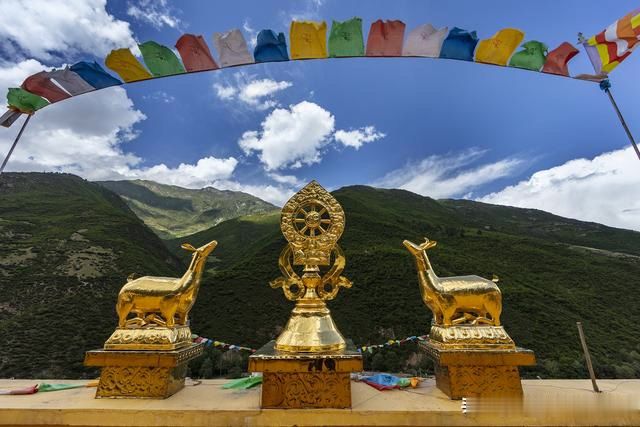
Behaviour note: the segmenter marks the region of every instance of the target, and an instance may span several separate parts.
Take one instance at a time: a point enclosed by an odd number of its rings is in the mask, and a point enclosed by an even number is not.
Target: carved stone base
[[[84,366],[97,366],[102,367],[100,378],[95,398],[154,398],[163,399],[172,395],[184,387],[184,380],[186,375],[188,362],[202,354],[203,350],[203,344],[190,344],[188,347],[172,351],[130,351],[98,350],[88,351],[85,356]]]
[[[351,390],[350,373],[362,371],[363,367],[361,354],[356,351],[352,343],[347,342],[347,349],[337,352],[317,354],[301,353],[289,353],[279,352],[274,349],[274,341],[271,341],[249,358],[249,371],[254,372],[263,372],[261,408],[351,408]]]
[[[121,328],[117,328],[105,343],[104,350],[175,350],[189,346],[192,343],[190,327],[181,325],[171,328],[161,327]]]
[[[518,366],[535,365],[535,356],[532,351],[516,347],[512,350],[496,349],[442,349],[439,344],[428,341],[419,345],[434,362],[436,381],[436,386],[451,399],[460,399],[464,397],[518,397],[522,395],[522,389]]]
[[[433,343],[447,349],[456,348],[465,349],[474,348],[478,349],[482,348],[491,349],[516,349],[515,344],[502,326],[478,325],[456,325],[447,327],[439,325],[432,325],[430,330],[429,337]]]

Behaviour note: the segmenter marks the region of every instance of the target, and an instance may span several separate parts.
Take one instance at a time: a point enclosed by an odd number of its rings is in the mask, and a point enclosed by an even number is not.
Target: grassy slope
[[[208,228],[223,221],[243,215],[272,211],[276,209],[273,205],[248,194],[240,192],[218,190],[210,187],[202,189],[187,189],[175,186],[159,184],[151,181],[137,180],[133,181],[104,181],[98,183],[123,197],[132,210],[155,232],[162,238],[169,239],[191,234]]]
[[[183,268],[158,237],[146,227],[117,195],[100,186],[67,174],[7,173],[0,177],[0,376],[48,378],[76,377],[93,373],[82,367],[84,351],[100,347],[115,327],[116,320],[114,307],[118,291],[132,272],[159,275],[179,275]]]
[[[639,296],[635,291],[640,273],[640,259],[634,256],[618,256],[577,249],[572,245],[590,246],[634,254],[640,252],[640,233],[569,220],[541,212],[466,202],[437,201],[400,190],[379,190],[366,187],[346,187],[334,193],[346,211],[347,227],[340,244],[348,255],[345,275],[354,281],[353,289],[343,290],[330,306],[340,330],[359,344],[378,343],[390,338],[427,333],[431,315],[421,302],[414,263],[400,242],[406,238],[417,242],[425,235],[440,242],[430,253],[435,270],[442,276],[474,274],[490,277],[494,273],[499,275],[504,298],[504,322],[508,331],[518,344],[536,350],[539,366],[526,371],[528,375],[572,377],[585,375],[575,322],[583,321],[599,374],[603,376],[640,376],[640,350],[637,337],[640,332]],[[220,243],[218,255],[225,268],[208,272],[193,313],[193,329],[203,335],[229,342],[258,346],[275,337],[285,322],[292,306],[279,291],[270,289],[267,282],[278,276],[277,257],[284,244],[276,217],[252,228],[253,222],[236,219],[185,239],[200,243],[216,238]],[[246,238],[242,245],[235,241],[238,235]],[[222,247],[232,245],[225,254]]]

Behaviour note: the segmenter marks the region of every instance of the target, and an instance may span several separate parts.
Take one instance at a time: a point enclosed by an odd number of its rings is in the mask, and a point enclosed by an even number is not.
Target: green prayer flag
[[[251,376],[248,377],[237,379],[229,382],[222,386],[223,389],[247,389],[255,386],[262,383],[262,376]]]
[[[87,386],[84,384],[56,384],[42,383],[38,385],[38,392],[46,392],[64,390],[77,388],[81,388]]]
[[[9,88],[7,95],[7,100],[9,105],[25,113],[31,113],[44,107],[50,103],[47,100],[39,96],[20,88]]]
[[[173,51],[169,48],[153,41],[149,41],[139,45],[146,66],[150,70],[154,77],[158,77],[183,73],[185,73],[185,70],[182,64]]]
[[[333,21],[328,43],[329,53],[329,57],[339,57],[364,56],[364,47],[362,27],[362,19],[356,17],[343,22]]]
[[[509,66],[536,71],[540,71],[546,61],[547,47],[545,44],[538,41],[528,41],[522,45],[523,50],[516,52],[511,58],[509,62]]]

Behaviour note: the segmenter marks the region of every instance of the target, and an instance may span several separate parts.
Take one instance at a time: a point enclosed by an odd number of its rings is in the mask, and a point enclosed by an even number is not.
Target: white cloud
[[[166,0],[137,0],[137,3],[129,3],[127,10],[128,15],[138,20],[149,24],[157,29],[161,29],[165,26],[176,29],[180,29],[181,20],[174,15],[173,8],[169,7]]]
[[[339,130],[335,132],[334,136],[336,140],[347,146],[359,149],[363,144],[375,141],[386,136],[385,134],[376,130],[374,126],[367,126],[362,128],[348,131],[343,130]]]
[[[7,60],[26,56],[48,61],[58,58],[71,58],[80,53],[88,52],[98,56],[104,56],[113,48],[136,46],[129,24],[115,18],[105,10],[106,0],[68,0],[62,1],[40,0],[3,0],[0,6],[0,56]]]
[[[262,123],[260,131],[246,131],[238,142],[245,153],[259,152],[259,157],[267,170],[271,171],[288,167],[297,168],[303,165],[309,165],[321,161],[321,149],[331,142],[331,136],[334,130],[335,118],[331,113],[314,103],[304,101],[285,109],[279,108],[272,111]]]
[[[213,157],[206,157],[198,160],[195,165],[182,163],[177,168],[170,168],[163,164],[153,166],[149,168],[128,170],[125,176],[128,179],[145,179],[167,184],[175,185],[190,188],[201,188],[207,186],[214,185],[217,180],[226,179],[230,178],[239,162],[233,156],[225,159],[220,159]]]
[[[228,82],[223,84],[216,82],[213,86],[219,99],[227,101],[236,100],[251,108],[259,110],[264,110],[275,107],[279,105],[274,96],[279,92],[294,85],[288,81],[276,81],[268,78],[262,79],[256,79],[254,75],[249,75],[244,72],[238,72],[233,75],[234,83]]]
[[[241,191],[247,193],[278,206],[283,206],[286,201],[297,191],[285,185],[261,185],[243,184],[235,181],[227,180],[221,180],[213,183],[213,187],[223,190]]]
[[[575,159],[558,166],[534,173],[530,178],[479,199],[484,202],[520,207],[535,208],[566,217],[602,223],[613,226],[632,229],[640,231],[640,180],[638,159],[631,147],[598,155],[592,159]]]
[[[247,35],[246,39],[248,44],[251,49],[255,48],[257,43],[257,37],[258,31],[251,27],[250,23],[248,18],[246,18],[243,24],[243,29],[247,34]]]
[[[296,8],[287,12],[282,11],[280,14],[283,23],[288,26],[292,20],[299,21],[318,21],[322,19],[320,12],[320,10],[324,3],[324,0],[304,0],[295,2]]]
[[[143,99],[147,100],[158,101],[165,103],[173,103],[176,99],[175,97],[162,90],[160,90],[152,93],[148,95],[143,95]]]
[[[478,149],[471,149],[466,151],[446,156],[436,155],[430,156],[418,162],[408,164],[387,174],[371,185],[387,188],[399,188],[407,190],[423,195],[436,198],[458,197],[462,195],[469,196],[471,191],[482,185],[512,174],[523,161],[516,159],[504,159],[497,162],[473,167],[468,167],[479,159],[486,152]]]
[[[292,175],[283,175],[275,173],[271,172],[273,173],[268,173],[267,176],[279,183],[294,186],[298,186],[302,185],[303,181],[297,178],[296,176]]]

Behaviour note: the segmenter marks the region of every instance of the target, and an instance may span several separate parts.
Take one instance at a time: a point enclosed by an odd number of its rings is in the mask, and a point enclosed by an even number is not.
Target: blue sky
[[[540,208],[566,216],[640,230],[640,198],[637,162],[611,105],[596,84],[513,69],[457,61],[405,58],[358,58],[261,64],[131,84],[103,91],[114,94],[91,94],[42,110],[43,119],[9,170],[57,170],[77,173],[91,179],[146,178],[193,187],[205,185],[248,191],[279,204],[305,181],[315,179],[330,189],[353,184],[399,187],[434,197],[464,197],[518,206]],[[106,2],[90,0],[102,13],[86,11],[87,19],[101,20],[83,32],[61,17],[50,20],[70,36],[56,36],[50,46],[38,45],[39,41],[17,36],[10,29],[0,33],[0,90],[13,83],[22,70],[38,71],[38,66],[56,66],[94,57],[101,61],[107,51],[121,43],[152,40],[172,47],[182,33],[203,34],[213,52],[212,33],[240,27],[249,40],[261,28],[288,33],[290,19],[341,20],[361,16],[366,37],[370,23],[379,18],[404,20],[408,30],[425,23],[476,30],[480,39],[487,38],[503,27],[514,27],[525,31],[525,40],[542,40],[552,49],[565,40],[575,44],[578,30],[591,36],[640,5],[630,1],[587,2],[581,1],[493,2],[395,1],[348,1],[326,0],[209,2],[200,1],[160,2],[119,0]],[[633,131],[640,136],[640,91],[637,80],[640,70],[640,56],[632,56],[611,74],[612,89]],[[324,138],[311,161],[276,153],[280,160],[266,164],[264,122],[279,126],[273,137],[295,145],[297,120]],[[335,131],[364,133],[366,128],[376,136],[356,149],[337,140]],[[570,62],[571,73],[592,72],[585,52]],[[0,152],[4,152],[18,128],[0,131]],[[121,26],[109,36],[99,35],[100,22],[107,26],[128,22],[127,34]],[[212,159],[211,168],[222,168],[218,175],[202,175],[205,164],[198,168],[199,159]],[[270,88],[267,96],[240,96],[245,88]],[[250,151],[241,142],[253,130],[258,137]],[[26,11],[25,24],[42,18],[35,12]],[[51,152],[64,143],[80,151]],[[12,0],[18,12],[26,3]],[[106,41],[88,43],[86,37]],[[236,94],[223,97],[225,89]],[[105,152],[104,160],[94,154]]]

